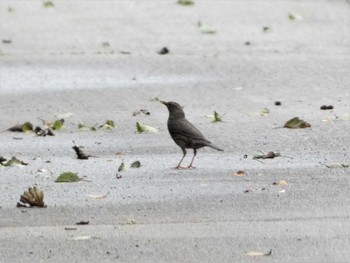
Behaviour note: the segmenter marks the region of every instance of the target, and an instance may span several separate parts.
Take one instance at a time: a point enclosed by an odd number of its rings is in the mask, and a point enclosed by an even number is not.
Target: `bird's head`
[[[183,109],[178,103],[170,101],[169,102],[161,101],[159,101],[163,104],[168,108],[169,114],[169,118],[174,118],[174,119],[178,118],[182,118],[186,116],[185,115]]]

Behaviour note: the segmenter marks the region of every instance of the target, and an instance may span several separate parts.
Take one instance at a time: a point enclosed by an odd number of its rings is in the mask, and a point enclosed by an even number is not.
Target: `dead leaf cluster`
[[[24,191],[24,192],[20,197],[20,202],[17,203],[17,207],[40,207],[42,208],[47,207],[43,201],[44,195],[43,191],[42,191],[38,188],[35,185],[34,187],[30,187],[29,186],[28,191]]]

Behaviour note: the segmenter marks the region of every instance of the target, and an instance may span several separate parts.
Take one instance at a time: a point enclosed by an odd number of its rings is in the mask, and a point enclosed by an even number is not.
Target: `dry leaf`
[[[340,163],[338,164],[333,164],[327,165],[328,164],[324,165],[328,168],[348,168],[350,165],[350,164]]]
[[[17,203],[17,207],[32,207],[36,206],[37,207],[45,208],[47,207],[43,201],[44,195],[43,191],[42,191],[35,186],[34,187],[30,187],[29,186],[28,191],[24,191],[24,192],[20,197],[20,203]]]
[[[266,253],[262,252],[252,251],[246,253],[245,255],[250,256],[270,256],[272,253],[272,248],[270,251]]]
[[[285,128],[289,128],[293,129],[298,128],[307,128],[311,127],[311,125],[305,121],[301,119],[297,118],[299,117],[295,117],[291,119],[286,122],[283,127]]]
[[[87,196],[94,199],[102,199],[106,197],[108,197],[106,196],[110,193],[108,191],[106,194],[102,194],[92,195],[88,194]]]
[[[245,172],[241,170],[238,171],[230,174],[232,175],[230,176],[233,176],[242,177],[247,175],[246,172]]]
[[[287,185],[287,182],[284,180],[280,180],[278,181],[273,183],[273,185],[276,185],[282,187]]]

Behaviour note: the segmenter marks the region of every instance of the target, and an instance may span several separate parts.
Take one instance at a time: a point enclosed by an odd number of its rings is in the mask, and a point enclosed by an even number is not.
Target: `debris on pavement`
[[[83,180],[76,174],[78,173],[68,172],[63,172],[65,173],[61,173],[56,179],[55,182],[61,183],[66,182],[77,182]]]
[[[262,252],[252,251],[246,253],[245,255],[254,257],[255,256],[271,256],[272,254],[272,249],[266,253]]]
[[[91,155],[87,155],[87,154],[83,152],[82,148],[85,148],[82,146],[77,146],[75,142],[73,140],[74,146],[72,147],[75,152],[76,152],[77,156],[78,159],[85,160],[89,158],[90,156],[91,158]]]
[[[17,207],[19,208],[24,207],[30,208],[35,206],[36,207],[46,208],[47,207],[43,201],[44,195],[43,191],[42,191],[38,188],[35,185],[34,187],[30,187],[29,186],[28,191],[24,191],[24,192],[20,197],[20,202],[17,203]]]
[[[136,122],[136,132],[139,133],[158,133],[158,130],[155,128],[144,124],[139,122]]]
[[[298,118],[300,117],[294,117],[286,122],[283,127],[286,128],[294,129],[299,128],[308,128],[312,126],[307,122],[301,119]]]

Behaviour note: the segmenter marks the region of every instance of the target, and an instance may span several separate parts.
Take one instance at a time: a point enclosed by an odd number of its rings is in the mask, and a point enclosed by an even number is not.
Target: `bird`
[[[224,150],[215,145],[205,138],[203,134],[191,123],[185,118],[185,114],[182,107],[176,102],[170,101],[169,102],[163,101],[159,101],[167,107],[169,114],[167,125],[170,135],[176,144],[181,148],[183,152],[183,156],[178,164],[175,169],[187,169],[196,168],[192,166],[194,160],[197,153],[197,149],[207,146],[222,152]],[[181,164],[187,153],[185,149],[193,149],[193,157],[190,164],[186,167],[182,167]]]

